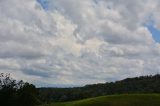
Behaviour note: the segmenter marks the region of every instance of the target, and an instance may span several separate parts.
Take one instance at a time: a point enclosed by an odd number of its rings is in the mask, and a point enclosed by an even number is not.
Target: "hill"
[[[108,96],[104,96],[93,98],[87,99],[76,101],[63,103],[59,103],[46,105],[41,105],[44,106],[160,106],[160,95],[154,94],[127,94],[125,95],[116,95]]]
[[[160,75],[153,75],[155,76],[149,75],[151,76],[144,76],[132,78],[126,78],[126,79],[114,82],[109,82],[101,84],[99,84],[87,85],[83,87],[67,88],[39,88],[39,97],[42,102],[48,102],[46,103],[55,102],[60,102],[78,100],[88,98],[90,98],[100,96],[118,94],[125,94],[144,93],[160,93]]]

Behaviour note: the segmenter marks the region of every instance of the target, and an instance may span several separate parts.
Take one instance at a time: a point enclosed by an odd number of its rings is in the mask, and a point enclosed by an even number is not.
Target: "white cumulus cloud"
[[[12,74],[14,78],[28,81],[37,85],[38,86],[65,86],[82,85],[86,84],[119,80],[119,79],[141,75],[156,74],[160,72],[160,44],[155,41],[152,37],[152,33],[148,30],[147,25],[152,23],[154,27],[160,30],[159,9],[160,4],[159,0],[133,0],[135,1],[118,0],[47,0],[48,6],[46,10],[37,0],[1,0],[0,3],[0,72],[7,72]]]

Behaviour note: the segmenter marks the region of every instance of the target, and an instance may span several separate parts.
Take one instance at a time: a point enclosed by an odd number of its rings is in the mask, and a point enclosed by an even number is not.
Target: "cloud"
[[[119,79],[141,75],[156,74],[160,72],[159,62],[160,58],[160,44],[155,41],[152,37],[152,33],[148,30],[147,25],[151,23],[159,30],[159,7],[160,3],[159,0],[136,0],[132,1],[116,0],[117,1],[109,0],[86,0],[82,1],[68,0],[7,0],[1,0],[0,5],[0,72],[8,72],[12,74],[14,78],[28,81],[37,85],[38,86],[52,86],[56,85],[60,86],[67,85],[82,85],[86,84],[119,80]]]

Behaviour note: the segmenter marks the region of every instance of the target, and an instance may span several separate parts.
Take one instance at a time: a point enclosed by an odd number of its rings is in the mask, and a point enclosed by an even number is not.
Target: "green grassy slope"
[[[46,105],[41,105],[44,106],[160,106],[160,95],[156,94],[127,94],[129,95],[125,94],[127,95],[116,95],[108,96],[104,96],[93,98],[76,101],[63,103],[58,103]]]

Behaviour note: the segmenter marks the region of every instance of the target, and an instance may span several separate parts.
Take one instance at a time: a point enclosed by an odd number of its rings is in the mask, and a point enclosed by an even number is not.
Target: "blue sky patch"
[[[152,33],[152,36],[155,41],[160,43],[160,30],[159,30],[152,25],[148,25],[150,26],[147,26],[148,30]]]
[[[48,10],[49,4],[48,0],[37,0],[37,2],[39,2],[43,8],[43,9]]]

